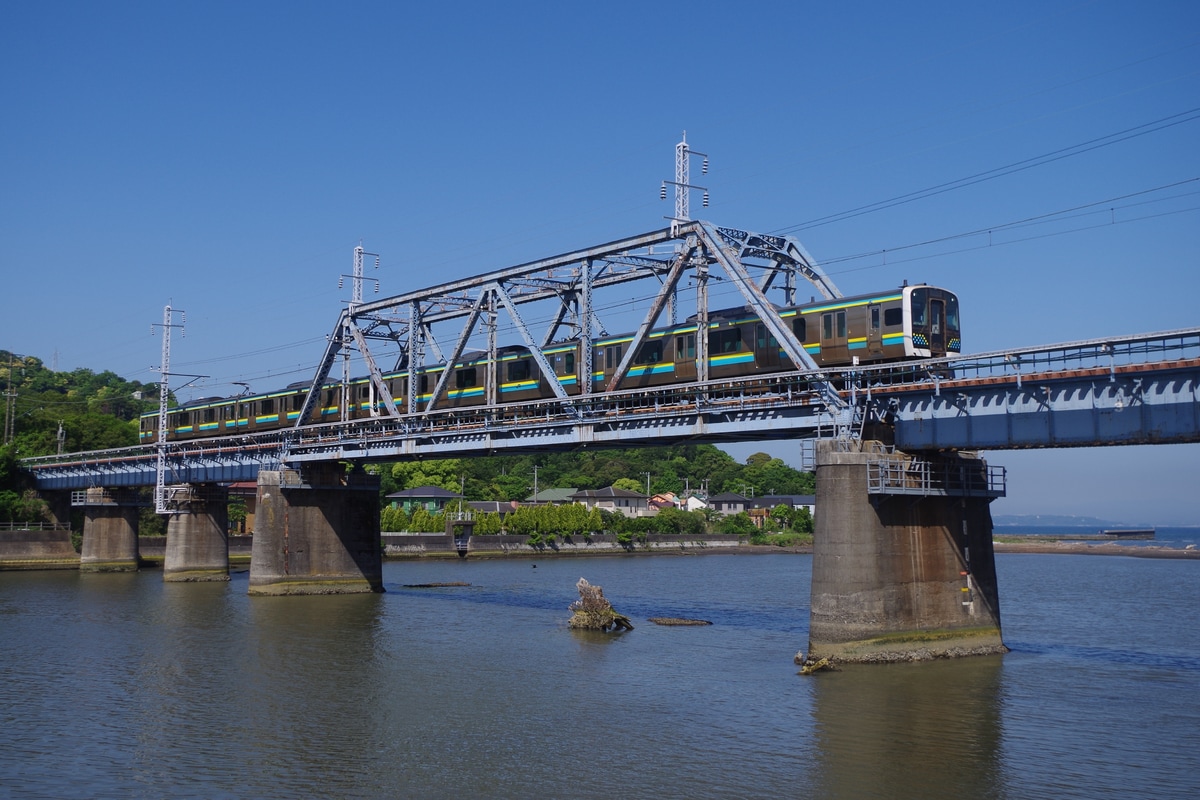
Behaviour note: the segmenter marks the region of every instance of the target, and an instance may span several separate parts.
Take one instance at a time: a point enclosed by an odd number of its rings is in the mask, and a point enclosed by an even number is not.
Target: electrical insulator
[[[707,174],[709,165],[708,157],[706,155],[702,162],[702,174]]]
[[[666,200],[666,186],[664,182],[660,188],[660,200]]]
[[[702,204],[706,209],[709,205],[709,195],[708,191],[704,191],[702,199]]]
[[[343,288],[343,279],[339,278],[338,284],[338,288],[341,289]]]

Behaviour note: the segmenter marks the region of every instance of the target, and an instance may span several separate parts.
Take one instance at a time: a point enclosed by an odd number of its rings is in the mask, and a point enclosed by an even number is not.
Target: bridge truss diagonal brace
[[[353,316],[349,315],[346,320],[346,328],[353,338],[368,368],[371,381],[379,397],[383,402],[389,417],[396,418],[400,416],[390,391],[378,367],[367,346],[365,338],[356,325]]]
[[[759,258],[771,261],[773,265],[768,271],[761,287],[765,291],[770,288],[776,276],[782,271],[787,277],[787,304],[795,304],[795,275],[799,274],[810,282],[826,300],[838,298],[843,296],[831,279],[798,241],[792,237],[783,237],[747,232],[729,228],[718,227],[714,230],[726,244],[737,247],[740,260],[747,258]]]
[[[461,356],[479,318],[488,295],[486,291],[480,294],[473,305],[450,357],[443,362],[451,365],[456,363]],[[434,410],[438,401],[442,398],[450,377],[455,370],[449,368],[443,369],[426,405],[426,412]],[[495,353],[489,353],[489,363],[495,363]]]
[[[654,299],[648,312],[635,334],[607,386],[605,391],[614,391],[626,376],[646,337],[657,321],[667,303],[674,295],[676,287],[685,268],[689,264],[699,245],[699,238],[693,235],[688,237],[686,246],[678,253],[662,281],[661,287]]]
[[[558,378],[554,370],[545,357],[540,344],[536,342],[518,311],[515,303],[500,282],[494,282],[488,287],[498,298],[508,311],[517,329],[544,377],[557,398],[563,400],[567,399],[567,393]]]
[[[334,361],[340,353],[344,344],[342,335],[348,318],[348,312],[343,309],[332,332],[327,338],[327,344],[325,352],[312,380],[300,412],[293,427],[299,428],[306,424],[319,400],[321,387],[325,384]]]
[[[761,287],[754,281],[737,253],[730,253],[731,248],[711,224],[701,222],[700,226],[712,243],[711,251],[713,256],[740,292],[749,306],[753,309],[795,365],[803,365],[814,371],[820,369],[797,339],[790,327],[785,324]],[[821,391],[827,403],[836,408],[843,408],[847,403],[826,382]]]

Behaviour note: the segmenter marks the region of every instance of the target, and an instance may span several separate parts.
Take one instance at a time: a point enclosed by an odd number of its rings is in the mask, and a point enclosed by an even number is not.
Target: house
[[[810,514],[815,514],[815,495],[765,495],[751,501],[749,508],[764,508],[771,509],[779,505],[783,505],[792,509],[807,508]]]
[[[468,501],[467,505],[471,511],[478,513],[497,513],[502,517],[514,511],[520,504],[516,501]]]
[[[713,508],[716,512],[726,516],[740,513],[746,511],[751,502],[750,498],[731,492],[725,492],[709,497],[708,501],[709,507]]]
[[[648,502],[650,498],[646,495],[609,486],[605,488],[596,490],[584,490],[571,495],[571,501],[583,504],[587,509],[597,508],[604,510],[623,514],[628,517],[636,517],[647,516],[651,513]]]
[[[393,508],[401,508],[407,513],[411,513],[419,507],[431,513],[441,512],[447,505],[462,500],[464,495],[434,486],[422,486],[393,493],[386,495]]]
[[[544,489],[526,498],[523,502],[527,504],[543,505],[547,504],[558,505],[565,505],[574,502],[571,498],[574,494],[578,492],[578,488],[551,488]]]
[[[665,492],[653,495],[648,502],[649,507],[657,511],[666,508],[678,509],[680,505],[678,497],[673,492]]]
[[[708,503],[701,497],[694,495],[688,495],[684,500],[682,505],[683,509],[690,512],[693,511],[705,509],[709,507]]]

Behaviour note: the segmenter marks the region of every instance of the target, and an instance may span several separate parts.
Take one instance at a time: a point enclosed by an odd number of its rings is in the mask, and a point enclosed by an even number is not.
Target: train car
[[[946,289],[923,285],[903,286],[892,292],[869,294],[817,303],[780,311],[782,318],[791,320],[793,331],[809,355],[821,367],[939,357],[961,351],[958,298]]]
[[[938,287],[906,284],[894,290],[777,309],[804,349],[820,368],[942,357],[962,351],[958,299],[952,292]],[[309,388],[303,381],[278,392],[229,398],[204,398],[168,411],[168,439],[188,439],[276,429],[296,425]],[[453,366],[437,408],[461,408],[486,405],[488,380],[495,380],[497,403],[503,404],[554,397],[550,382],[527,347],[512,345],[498,348],[494,366],[484,352],[466,352]],[[765,324],[748,306],[709,312],[707,336],[709,378],[720,379],[792,370],[796,367]],[[684,323],[650,331],[621,383],[621,389],[684,384],[696,380],[698,324],[694,317]],[[379,399],[370,380],[361,376],[343,387],[340,382],[326,383],[307,423],[340,421],[345,396],[348,420],[368,418],[378,413]],[[414,406],[425,410],[447,364],[382,375],[399,410],[407,410],[409,390],[415,392]],[[603,337],[593,342],[592,391],[604,390],[633,340],[633,333]],[[554,344],[543,351],[547,363],[569,396],[582,393],[580,340]],[[139,441],[156,441],[158,413],[141,416]]]

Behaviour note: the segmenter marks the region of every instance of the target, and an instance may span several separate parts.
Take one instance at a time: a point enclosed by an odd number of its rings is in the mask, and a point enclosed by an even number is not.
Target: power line
[[[905,204],[1030,169],[1142,136],[1182,124],[1200,119],[1200,107],[1179,113],[1090,140],[982,172],[851,209],[782,228],[772,232],[778,234],[785,234],[822,226]]]

